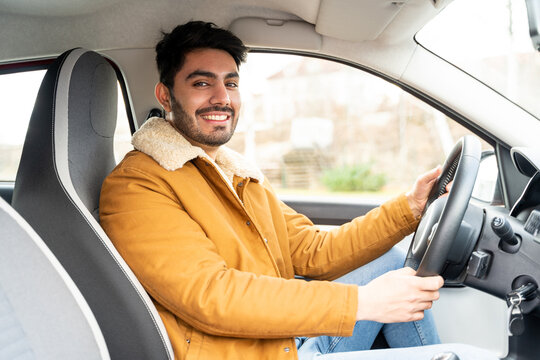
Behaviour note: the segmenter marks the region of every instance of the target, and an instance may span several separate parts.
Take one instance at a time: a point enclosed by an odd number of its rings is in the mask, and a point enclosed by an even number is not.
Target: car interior
[[[540,151],[537,138],[540,133],[540,107],[535,97],[540,89],[540,48],[539,44],[540,0],[497,0],[497,6],[483,0],[290,0],[160,0],[149,2],[134,0],[65,1],[5,0],[0,2],[0,107],[2,111],[0,143],[0,237],[5,251],[0,252],[0,307],[1,315],[0,359],[175,359],[164,325],[152,301],[99,224],[99,196],[102,182],[121,158],[115,152],[122,146],[131,151],[129,138],[149,117],[162,114],[153,90],[158,80],[154,48],[162,33],[192,19],[210,21],[235,33],[249,48],[254,60],[259,55],[274,59],[252,68],[245,64],[258,92],[244,99],[244,104],[267,96],[259,79],[263,73],[277,85],[289,76],[290,61],[271,73],[280,56],[323,60],[382,81],[417,101],[427,114],[437,114],[428,129],[432,133],[456,133],[453,123],[464,129],[445,143],[445,134],[421,147],[411,164],[433,155],[443,168],[415,234],[397,245],[408,251],[405,265],[418,269],[418,276],[442,275],[446,283],[433,310],[442,341],[465,343],[489,350],[502,359],[537,359],[540,330]],[[520,29],[526,38],[522,43],[501,41],[495,31],[483,40],[501,43],[504,62],[491,54],[486,64],[495,64],[503,91],[484,77],[487,65],[467,68],[452,57],[457,48],[444,49],[446,36],[451,36],[452,12],[477,24],[498,20],[498,8],[510,13],[511,36]],[[343,224],[379,205],[383,200],[372,196],[314,196],[313,186],[298,192],[285,187],[281,199],[322,227]],[[318,131],[292,136],[294,125],[286,125],[292,140],[312,137],[322,145],[323,151],[291,151],[272,169],[266,157],[259,165],[282,185],[291,180],[282,173],[293,153],[299,159],[323,158],[325,144]],[[258,157],[264,148],[262,136],[278,129],[278,122],[240,130],[244,152],[258,143]],[[19,89],[3,78],[40,71],[35,97],[29,95],[30,82],[18,80]],[[320,100],[314,88],[312,96],[296,77],[285,85],[287,91]],[[414,111],[410,111],[395,124],[403,134],[407,124],[421,121]],[[349,136],[351,143],[374,145],[352,133],[332,136],[334,143]],[[374,148],[371,156],[391,159],[390,169],[403,159]],[[366,132],[387,121],[381,114],[361,126]],[[13,107],[7,93],[32,102],[27,108]],[[517,49],[520,45],[528,48],[518,58],[513,64],[509,49]],[[398,141],[378,129],[381,144]],[[126,145],[118,145],[118,128],[125,129]],[[357,147],[344,153],[354,160],[362,157]],[[282,97],[271,111],[287,111]],[[319,78],[310,88],[331,87]],[[247,109],[240,121],[264,108]],[[365,92],[379,95],[374,84]],[[9,141],[18,136],[23,140],[15,146]],[[338,80],[338,87],[349,80],[349,75]],[[443,196],[450,181],[452,186],[448,196]],[[383,338],[374,346],[385,347]],[[318,120],[324,130],[328,121]],[[437,20],[443,33],[436,33]],[[310,72],[307,65],[299,70]]]

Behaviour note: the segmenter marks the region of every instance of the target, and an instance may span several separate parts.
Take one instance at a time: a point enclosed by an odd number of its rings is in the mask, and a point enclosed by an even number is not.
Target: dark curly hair
[[[218,27],[213,23],[198,21],[192,21],[185,24],[177,26],[169,33],[162,32],[163,38],[156,44],[156,61],[161,82],[166,85],[169,89],[173,88],[175,75],[180,70],[184,63],[186,54],[190,51],[202,48],[218,49],[226,51],[231,55],[238,66],[245,61],[246,55],[248,49],[239,38],[229,31]]]

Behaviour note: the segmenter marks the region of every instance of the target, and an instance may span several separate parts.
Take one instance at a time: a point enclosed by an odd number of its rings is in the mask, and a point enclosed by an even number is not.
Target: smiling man
[[[155,48],[160,79],[154,94],[166,113],[165,118],[151,118],[133,135],[134,148],[113,171],[103,184],[100,208],[101,225],[152,298],[164,322],[178,359],[311,359],[317,355],[322,359],[430,359],[436,353],[446,349],[445,345],[405,348],[439,343],[429,310],[443,282],[441,277],[418,278],[411,268],[402,268],[404,255],[391,247],[415,229],[431,188],[440,171],[436,169],[419,177],[410,192],[399,196],[367,214],[331,231],[321,231],[306,218],[281,202],[259,170],[240,155],[223,146],[233,136],[241,106],[238,69],[246,54],[246,48],[233,34],[210,23],[190,22],[165,35]],[[375,336],[382,330],[390,346],[400,348],[368,352]],[[462,358],[487,359],[492,357],[463,346],[453,346]],[[295,279],[296,274],[314,280],[310,281]]]
[[[228,142],[233,135],[238,119],[237,115],[241,104],[240,96],[238,91],[239,77],[236,64],[228,53],[223,50],[202,48],[194,50],[186,54],[184,66],[175,75],[173,85],[169,86],[161,81],[156,87],[156,98],[164,107],[168,114],[167,120],[193,145],[202,148],[209,156],[214,157],[219,146]],[[181,104],[178,99],[182,99]]]

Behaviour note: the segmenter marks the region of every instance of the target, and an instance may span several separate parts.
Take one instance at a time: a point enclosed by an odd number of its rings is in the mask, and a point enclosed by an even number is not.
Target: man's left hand
[[[441,166],[437,166],[437,167],[419,176],[414,183],[413,187],[410,191],[406,193],[407,199],[411,210],[415,218],[419,218],[423,211],[427,201],[430,192],[442,170]]]

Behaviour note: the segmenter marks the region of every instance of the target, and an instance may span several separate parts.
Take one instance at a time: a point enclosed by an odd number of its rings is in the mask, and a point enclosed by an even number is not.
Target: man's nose
[[[210,100],[211,104],[216,105],[230,105],[230,98],[229,93],[225,85],[226,84],[219,84],[214,87],[214,90],[212,96]]]

